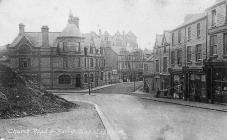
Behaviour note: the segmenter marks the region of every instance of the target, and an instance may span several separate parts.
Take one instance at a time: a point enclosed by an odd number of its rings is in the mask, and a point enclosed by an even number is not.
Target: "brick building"
[[[16,70],[30,78],[38,82],[39,84],[44,86],[48,89],[68,89],[83,88],[87,88],[89,80],[90,79],[92,86],[96,86],[101,85],[108,83],[108,76],[104,77],[108,71],[105,67],[104,52],[103,48],[100,45],[100,37],[93,33],[83,35],[80,33],[79,24],[79,18],[72,15],[70,15],[66,26],[62,32],[49,32],[49,28],[46,26],[41,27],[41,32],[25,32],[25,26],[22,24],[19,25],[19,33],[12,43],[7,47],[8,55],[11,67]],[[85,56],[85,50],[87,50],[87,56]]]
[[[214,102],[214,101],[223,102],[227,102],[227,2],[224,0],[218,0],[213,6],[209,7],[206,11],[208,18],[208,24],[207,29],[208,27],[207,50],[207,61],[205,61],[205,69],[207,80],[207,93],[209,101]]]

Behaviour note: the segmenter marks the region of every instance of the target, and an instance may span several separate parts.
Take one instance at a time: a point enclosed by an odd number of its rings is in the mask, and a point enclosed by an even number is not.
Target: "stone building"
[[[206,13],[202,13],[198,14],[187,15],[183,24],[179,25],[178,27],[171,31],[172,37],[172,42],[170,55],[171,57],[170,63],[171,65],[170,69],[171,79],[171,88],[174,92],[178,94],[179,98],[189,99],[189,98],[194,100],[197,95],[199,100],[202,96],[205,98],[205,75],[202,71],[203,62],[206,57]]]
[[[49,28],[46,26],[41,27],[41,32],[25,32],[25,25],[21,24],[19,26],[19,33],[12,43],[7,47],[8,55],[11,67],[21,73],[25,75],[35,81],[44,86],[48,89],[74,89],[87,88],[89,80],[90,78],[91,86],[96,86],[106,84],[108,79],[103,78],[107,70],[105,68],[104,51],[102,47],[100,47],[100,41],[99,37],[94,34],[88,34],[82,35],[79,28],[79,18],[72,15],[70,15],[66,27],[60,32],[49,32]],[[87,50],[87,56],[85,52],[85,51]]]
[[[154,75],[155,70],[154,65],[154,56],[152,52],[151,55],[149,57],[145,59],[143,72],[144,84],[144,91],[150,93],[154,92],[155,89],[154,84],[155,86]]]
[[[207,61],[205,61],[205,65],[204,69],[206,73],[207,81],[207,94],[209,101],[214,102],[227,102],[227,2],[224,0],[218,0],[213,6],[209,7],[206,11],[208,19],[208,23],[207,28],[208,28],[207,49]]]

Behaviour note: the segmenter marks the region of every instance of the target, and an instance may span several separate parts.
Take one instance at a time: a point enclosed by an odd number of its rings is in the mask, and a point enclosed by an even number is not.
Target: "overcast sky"
[[[91,31],[97,31],[100,27],[103,33],[106,29],[111,35],[118,31],[123,32],[133,31],[137,35],[138,39],[139,47],[144,48],[151,48],[154,43],[156,33],[160,34],[165,30],[170,30],[183,22],[184,16],[186,14],[203,12],[205,9],[213,4],[216,0],[0,0],[0,46],[11,43],[18,33],[18,24],[22,22],[25,24],[25,31],[40,31],[42,25],[48,25],[51,31],[62,31],[65,26],[66,26],[70,8],[74,15],[80,17],[80,29],[83,34]]]

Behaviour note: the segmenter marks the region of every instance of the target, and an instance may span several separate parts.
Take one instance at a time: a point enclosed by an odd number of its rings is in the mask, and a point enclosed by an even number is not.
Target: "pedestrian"
[[[157,99],[160,95],[160,92],[159,87],[156,94]]]

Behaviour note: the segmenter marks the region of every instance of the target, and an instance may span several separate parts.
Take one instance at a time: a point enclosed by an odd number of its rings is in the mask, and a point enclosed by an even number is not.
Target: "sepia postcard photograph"
[[[0,140],[227,140],[227,0],[0,0]]]

